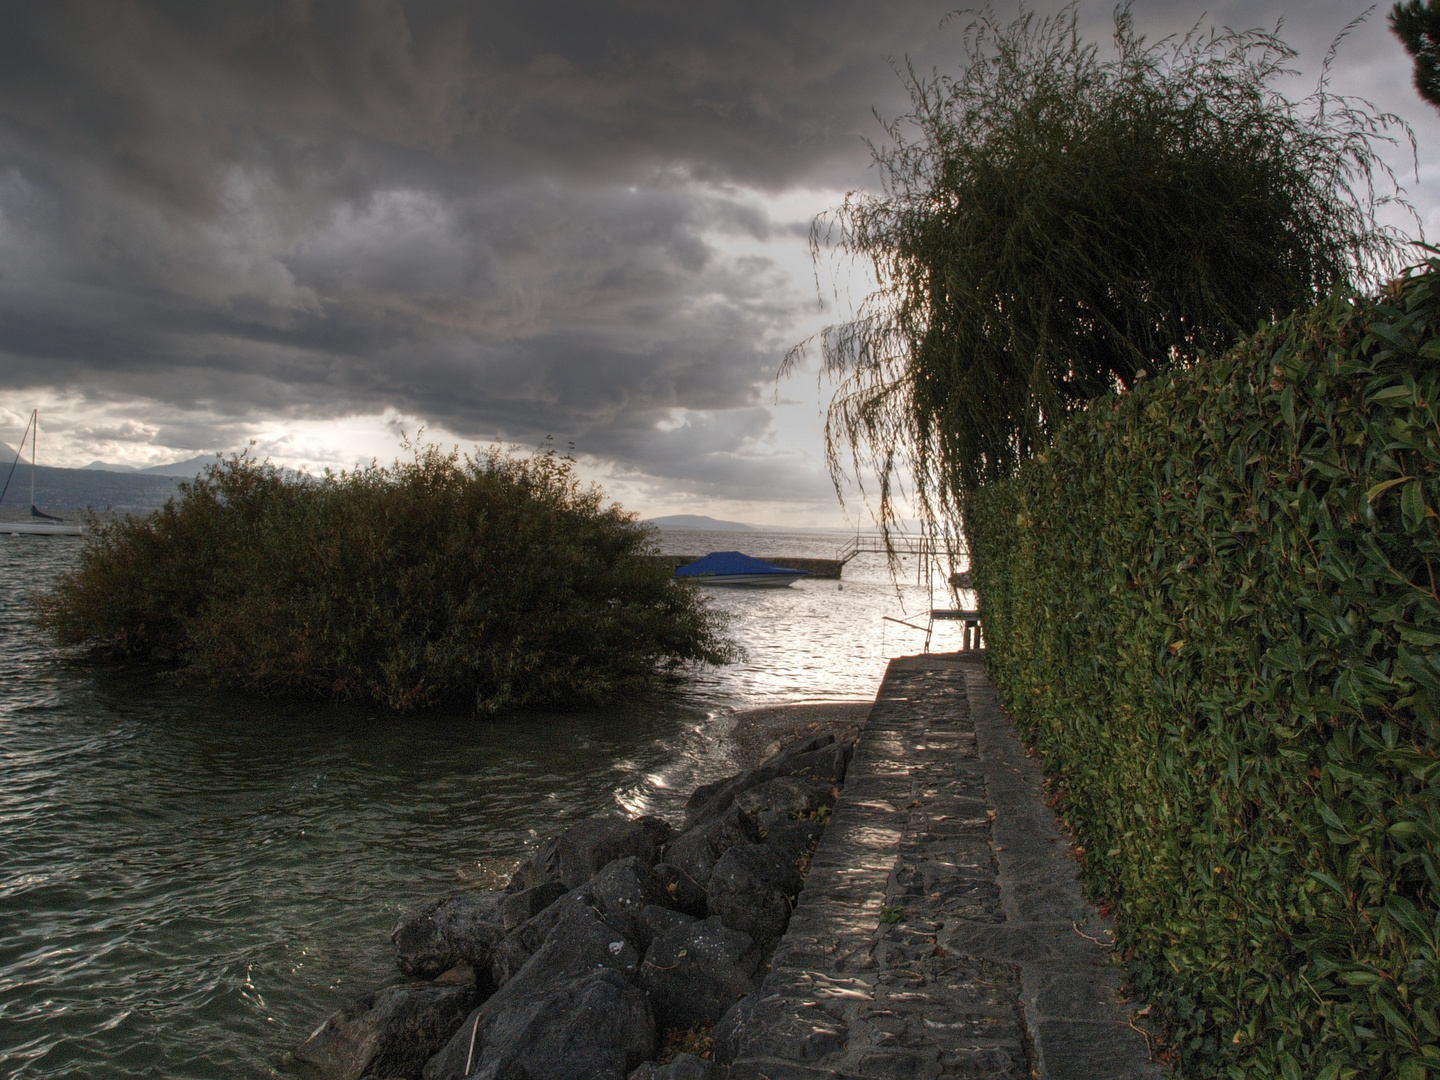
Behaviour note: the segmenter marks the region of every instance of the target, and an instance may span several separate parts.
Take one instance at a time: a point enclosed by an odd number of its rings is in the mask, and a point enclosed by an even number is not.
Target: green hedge
[[[694,587],[673,583],[669,566],[641,557],[651,550],[650,530],[576,478],[569,461],[547,453],[516,459],[496,452],[466,459],[431,448],[405,463],[319,478],[294,477],[244,458],[213,467],[158,513],[97,528],[88,536],[76,571],[63,576],[40,604],[42,621],[62,643],[98,645],[128,656],[177,655],[183,673],[206,681],[281,693],[308,693],[374,700],[399,710],[457,701],[487,712],[505,706],[567,701],[603,702],[677,663],[726,660],[733,654],[717,617]]]
[[[990,668],[1002,696],[1045,759],[1060,806],[1082,848],[1087,886],[1114,905],[1131,987],[1151,1003],[1181,1076],[1271,1079],[1440,1076],[1440,547],[1440,261],[1433,261],[1379,301],[1336,301],[1261,331],[1223,357],[1143,381],[1132,393],[1098,400],[1063,425],[1054,445],[1012,481],[982,490],[968,516]]]

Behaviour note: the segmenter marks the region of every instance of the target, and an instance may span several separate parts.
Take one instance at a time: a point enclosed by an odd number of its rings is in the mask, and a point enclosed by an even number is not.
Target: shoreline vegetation
[[[547,450],[524,457],[494,449],[469,456],[416,445],[412,460],[316,477],[297,476],[242,456],[211,466],[158,512],[92,525],[76,568],[36,602],[41,623],[61,645],[92,645],[103,655],[176,663],[182,677],[265,692],[371,700],[397,710],[467,702],[482,714],[525,705],[604,702],[688,664],[729,662],[739,651],[725,635],[724,620],[694,587],[673,581],[669,569],[652,559],[654,531],[576,477],[572,461]]]
[[[1064,420],[1052,445],[1009,480],[984,489],[969,519],[991,674],[1018,726],[1045,761],[1052,803],[1072,827],[1091,894],[1113,907],[1130,990],[1148,1003],[1177,1075],[1188,1077],[1423,1080],[1440,1074],[1440,467],[1440,259],[1433,259],[1374,298],[1343,296],[1265,327],[1224,354],[1164,372]]]

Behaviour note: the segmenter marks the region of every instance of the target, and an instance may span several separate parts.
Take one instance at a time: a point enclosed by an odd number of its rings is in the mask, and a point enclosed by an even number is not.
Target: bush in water
[[[187,675],[270,692],[303,692],[378,700],[398,710],[466,699],[482,710],[539,702],[602,701],[662,670],[688,662],[724,662],[733,653],[719,620],[695,589],[672,581],[669,569],[646,558],[650,533],[594,486],[582,487],[569,460],[548,452],[520,458],[495,450],[472,457],[425,448],[410,461],[316,478],[288,476],[276,467],[241,458],[213,466],[158,512],[93,529],[74,572],[63,576],[39,605],[42,622],[62,644],[94,643],[133,656],[173,649]]]

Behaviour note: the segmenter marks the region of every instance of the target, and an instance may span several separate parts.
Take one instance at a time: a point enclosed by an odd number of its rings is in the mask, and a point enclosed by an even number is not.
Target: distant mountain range
[[[645,520],[644,523],[653,525],[662,529],[680,529],[710,531],[757,531],[755,527],[741,523],[716,519],[700,515],[669,515]]]
[[[39,508],[48,512],[71,513],[89,508],[99,511],[144,512],[158,509],[177,492],[177,485],[187,475],[168,475],[164,470],[190,464],[179,463],[145,471],[115,472],[102,470],[57,468],[41,465],[34,468],[34,499]],[[0,515],[9,520],[28,511],[31,495],[31,469],[28,460],[15,464],[15,449],[0,442],[0,488],[8,481],[0,502]]]
[[[214,454],[199,456],[178,462],[142,468],[124,464],[96,461],[82,467],[82,471],[95,471],[192,478],[198,476],[203,469],[217,460]]]
[[[205,466],[215,463],[218,455],[208,454],[181,461],[141,468],[133,465],[95,461],[74,471],[97,471],[123,474],[191,478],[198,476]],[[17,456],[15,448],[0,441],[0,484]],[[19,468],[28,468],[28,458],[19,462]]]
[[[215,461],[215,455],[204,455],[184,461],[140,469],[129,466],[95,462],[83,468],[73,469],[39,465],[34,470],[34,499],[40,510],[73,514],[88,509],[99,511],[146,512],[161,508],[177,491],[178,482],[196,477],[203,467]],[[17,461],[15,448],[0,441],[0,488],[9,482],[0,501],[0,517],[8,520],[28,512],[31,492],[31,467],[28,460]]]

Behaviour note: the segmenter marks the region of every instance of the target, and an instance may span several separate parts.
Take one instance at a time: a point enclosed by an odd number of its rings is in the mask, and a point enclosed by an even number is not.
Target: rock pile
[[[699,1080],[718,1075],[718,1067],[698,1056],[681,1054],[665,1065],[656,1064],[659,1036],[705,1032],[758,988],[770,955],[785,929],[809,859],[842,783],[854,743],[823,734],[787,747],[759,766],[694,791],[679,830],[660,818],[604,815],[583,820],[541,846],[503,891],[469,893],[438,900],[403,915],[391,934],[399,970],[413,982],[366,994],[325,1022],[305,1043],[281,1059],[282,1073],[319,1080]]]

